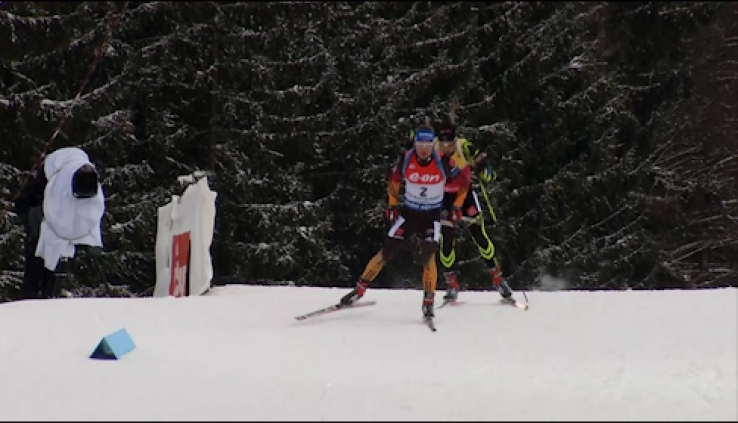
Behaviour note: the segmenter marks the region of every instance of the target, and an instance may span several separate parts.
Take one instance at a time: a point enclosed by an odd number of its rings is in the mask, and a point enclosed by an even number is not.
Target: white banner
[[[156,248],[156,284],[153,296],[158,297],[171,296],[178,297],[187,295],[194,296],[201,295],[209,290],[213,274],[210,247],[214,233],[216,192],[210,190],[206,177],[202,177],[195,183],[189,185],[182,196],[173,195],[171,201],[158,209],[158,218]]]

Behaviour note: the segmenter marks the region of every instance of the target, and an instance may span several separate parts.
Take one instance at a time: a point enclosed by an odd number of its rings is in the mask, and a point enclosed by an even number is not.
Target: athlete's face
[[[456,148],[456,144],[455,141],[451,140],[452,141],[439,141],[439,151],[443,153],[445,155],[450,155],[454,153]]]
[[[433,142],[423,141],[421,142],[415,142],[415,149],[417,154],[420,159],[425,160],[430,157],[433,151]]]

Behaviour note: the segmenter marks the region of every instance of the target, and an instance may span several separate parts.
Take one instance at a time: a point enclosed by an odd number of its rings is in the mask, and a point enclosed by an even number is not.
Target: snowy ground
[[[0,304],[0,420],[552,420],[738,420],[738,289],[646,292],[529,292],[530,311],[497,305],[497,293],[462,292],[466,305],[436,311],[437,333],[431,333],[420,321],[421,292],[369,289],[365,298],[379,301],[374,307],[343,311],[297,323],[294,316],[334,303],[348,290],[286,287],[226,286],[199,298],[67,299]],[[88,358],[101,337],[125,326],[138,347],[119,361],[97,361]]]

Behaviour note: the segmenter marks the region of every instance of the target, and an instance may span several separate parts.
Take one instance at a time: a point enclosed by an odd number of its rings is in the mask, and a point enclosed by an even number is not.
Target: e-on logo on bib
[[[422,183],[436,183],[441,181],[441,176],[437,174],[432,175],[430,174],[423,174],[421,177],[421,174],[417,172],[413,172],[407,176],[408,180],[415,183],[419,182]]]

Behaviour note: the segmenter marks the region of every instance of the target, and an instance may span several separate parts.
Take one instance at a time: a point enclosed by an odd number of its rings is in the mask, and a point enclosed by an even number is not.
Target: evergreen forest
[[[349,288],[382,243],[389,225],[385,217],[387,171],[410,144],[409,132],[427,118],[440,123],[456,98],[459,133],[488,153],[498,178],[486,188],[497,219],[485,219],[506,279],[513,289],[541,290],[544,276],[566,281],[566,289],[593,290],[718,288],[738,285],[738,3],[732,2],[135,2],[28,2],[0,1],[0,196],[4,210],[0,216],[0,302],[16,298],[22,280],[24,228],[13,209],[13,199],[41,156],[61,147],[78,146],[88,153],[100,171],[107,203],[103,224],[104,251],[96,267],[84,256],[79,258],[77,294],[84,296],[151,296],[154,288],[157,209],[184,191],[176,177],[200,170],[207,173],[211,189],[217,192],[215,231],[211,250],[215,284],[286,284]],[[376,278],[373,288],[420,288],[421,266],[418,245],[412,243]],[[461,231],[457,253],[462,286],[471,290],[491,290],[491,280],[469,234]]]

